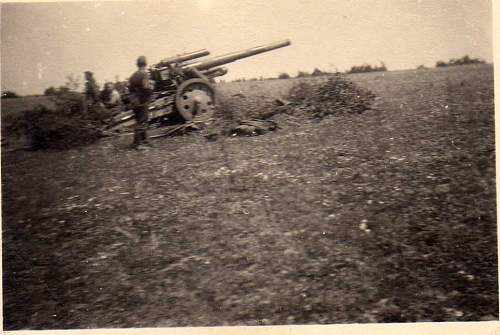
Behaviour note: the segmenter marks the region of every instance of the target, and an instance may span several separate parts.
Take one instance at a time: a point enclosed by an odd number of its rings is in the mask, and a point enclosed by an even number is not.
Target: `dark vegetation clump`
[[[111,116],[109,111],[96,105],[92,107],[86,108],[81,94],[71,92],[63,95],[57,96],[54,100],[56,106],[54,109],[50,109],[45,106],[39,105],[34,108],[12,116],[7,121],[8,125],[6,130],[13,135],[19,135],[27,137],[33,149],[45,149],[50,148],[63,149],[81,145],[89,144],[101,137],[101,131],[105,120]]]
[[[324,83],[320,85],[316,85],[303,82],[292,88],[288,99],[291,103],[294,113],[315,118],[321,118],[330,115],[359,114],[370,108],[376,96],[370,91],[358,86],[341,74],[335,74]]]
[[[457,59],[453,58],[446,62],[440,60],[436,62],[436,67],[441,67],[456,66],[474,64],[484,64],[487,62],[483,60],[478,58],[471,58],[467,55],[466,55],[461,58]]]
[[[3,91],[1,97],[3,99],[20,98],[20,96],[16,93],[12,91]]]
[[[352,66],[350,70],[347,71],[347,73],[352,73],[350,74],[357,73],[377,72],[383,72],[387,71],[387,69],[386,65],[382,62],[379,66],[375,65],[374,66],[367,64],[365,64],[357,66]]]
[[[51,86],[44,91],[44,95],[47,96],[61,96],[70,93],[70,89],[64,86],[61,86],[58,88]]]

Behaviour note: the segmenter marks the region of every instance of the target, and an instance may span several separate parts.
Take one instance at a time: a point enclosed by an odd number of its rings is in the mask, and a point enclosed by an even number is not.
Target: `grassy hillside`
[[[1,114],[2,118],[14,114],[27,110],[31,110],[38,105],[43,105],[49,108],[53,108],[54,104],[51,97],[43,96],[28,96],[24,97],[11,99],[1,99]]]
[[[156,147],[143,153],[126,149],[132,138],[122,136],[72,150],[2,153],[4,313],[5,329],[243,325],[487,320],[498,319],[498,300],[493,91],[493,70],[491,66],[466,66],[452,68],[349,75],[350,79],[377,95],[375,109],[360,114],[328,117],[319,122],[307,121],[293,114],[274,117],[282,129],[261,136],[221,138],[210,143],[197,134],[156,140]],[[285,96],[297,79],[224,84],[221,88],[224,102],[235,115],[257,115],[269,108],[276,96]]]

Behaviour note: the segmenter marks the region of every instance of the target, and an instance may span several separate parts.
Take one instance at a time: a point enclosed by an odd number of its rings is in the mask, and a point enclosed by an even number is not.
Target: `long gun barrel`
[[[163,66],[167,66],[165,65],[176,63],[180,63],[198,58],[209,55],[210,53],[209,51],[205,49],[201,49],[201,50],[196,51],[166,58],[160,61],[161,62],[157,65]]]
[[[219,66],[233,62],[243,58],[250,57],[255,55],[273,50],[280,48],[285,47],[291,44],[289,40],[284,40],[279,42],[278,42],[256,47],[220,56],[215,57],[211,59],[200,61],[186,65],[182,66],[185,69],[195,69],[200,71],[207,70]]]

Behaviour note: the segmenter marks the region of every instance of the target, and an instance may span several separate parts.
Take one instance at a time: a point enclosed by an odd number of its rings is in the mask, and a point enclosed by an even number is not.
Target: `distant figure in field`
[[[92,105],[100,102],[99,97],[99,90],[92,73],[91,71],[85,71],[85,77],[86,81],[85,86],[85,96],[87,104],[88,104]]]
[[[140,56],[137,60],[137,64],[138,70],[130,77],[129,82],[130,101],[132,105],[135,117],[137,123],[134,132],[134,137],[133,148],[142,149],[144,144],[149,144],[147,137],[148,117],[149,119],[148,110],[148,104],[153,91],[150,83],[150,79],[147,71],[146,70],[147,62],[145,56]]]
[[[109,83],[106,83],[103,90],[100,95],[100,99],[104,104],[105,106],[109,108],[117,106],[122,104],[121,96],[120,95],[112,83],[108,82]]]

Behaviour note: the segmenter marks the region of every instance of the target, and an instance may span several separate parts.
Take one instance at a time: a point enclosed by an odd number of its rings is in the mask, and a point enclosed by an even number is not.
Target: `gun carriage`
[[[214,85],[214,78],[225,75],[228,71],[223,65],[290,45],[289,39],[278,42],[260,46],[207,59],[199,59],[211,53],[204,49],[163,59],[149,68],[150,77],[154,84],[154,90],[152,99],[149,105],[150,123],[167,122],[172,121],[178,123],[190,121],[196,116],[213,110],[217,102],[217,92]],[[109,130],[118,130],[124,127],[133,125],[135,121],[132,110],[128,110],[115,116]],[[157,136],[151,133],[152,137],[163,136],[160,132]]]

